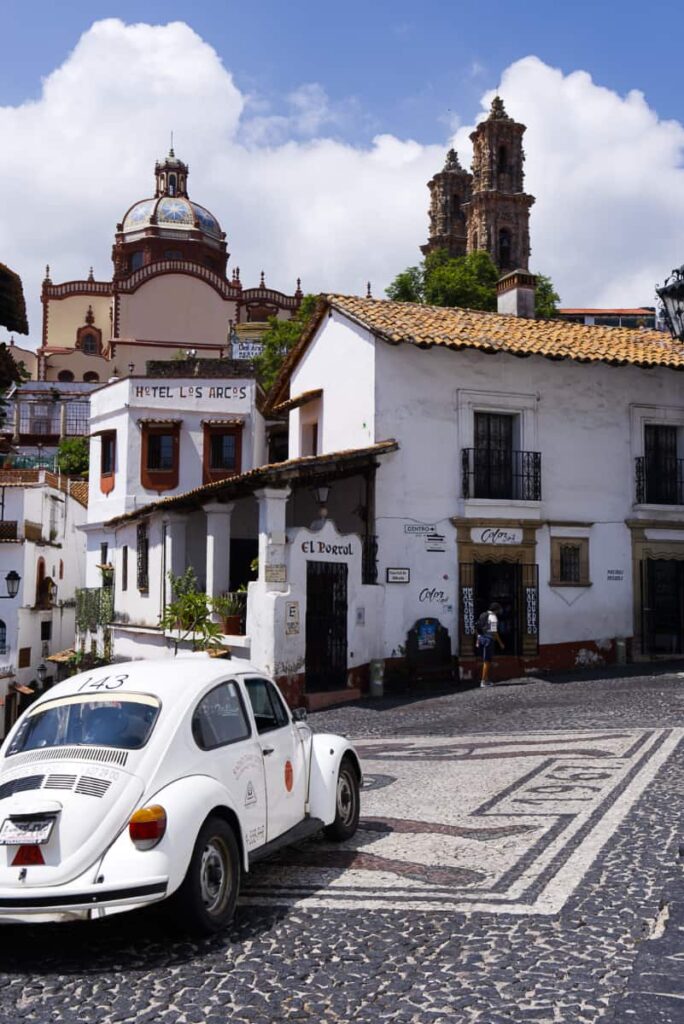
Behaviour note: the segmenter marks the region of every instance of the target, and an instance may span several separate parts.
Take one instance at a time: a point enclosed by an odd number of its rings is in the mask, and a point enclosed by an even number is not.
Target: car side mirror
[[[298,707],[292,711],[292,717],[295,722],[305,722],[307,719],[307,710],[302,707]]]

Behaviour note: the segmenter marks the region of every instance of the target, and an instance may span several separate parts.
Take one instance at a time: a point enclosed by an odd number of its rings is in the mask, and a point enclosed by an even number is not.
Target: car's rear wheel
[[[196,842],[186,876],[175,898],[175,911],[182,925],[202,934],[211,934],[225,927],[233,917],[240,884],[241,867],[239,851],[233,828],[221,817],[211,816],[202,826]]]
[[[350,757],[344,757],[341,763],[338,775],[336,790],[336,812],[334,822],[324,828],[324,832],[327,838],[337,841],[343,841],[353,836],[357,829],[360,811],[360,791],[359,780],[356,768]]]

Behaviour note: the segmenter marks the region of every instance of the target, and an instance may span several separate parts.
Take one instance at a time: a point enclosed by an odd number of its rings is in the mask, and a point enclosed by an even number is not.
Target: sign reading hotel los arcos
[[[492,545],[514,545],[521,544],[523,539],[523,532],[522,528],[499,527],[487,527],[485,528],[471,528],[471,541],[474,543]]]
[[[175,409],[199,407],[203,412],[205,408],[219,409],[224,408],[229,411],[249,411],[252,394],[252,386],[251,382],[218,380],[214,382],[197,383],[170,381],[166,383],[144,384],[134,384],[130,393],[135,404],[145,407],[171,407]]]

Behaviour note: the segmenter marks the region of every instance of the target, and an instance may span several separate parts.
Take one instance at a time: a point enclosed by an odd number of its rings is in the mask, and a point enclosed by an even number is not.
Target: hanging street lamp
[[[684,266],[674,269],[662,287],[655,289],[662,301],[666,320],[670,331],[674,339],[684,341]]]

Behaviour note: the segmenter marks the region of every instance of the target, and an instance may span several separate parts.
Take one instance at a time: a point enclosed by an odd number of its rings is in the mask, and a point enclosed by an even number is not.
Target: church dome
[[[167,157],[155,164],[155,194],[151,197],[137,201],[127,211],[119,225],[112,254],[116,278],[123,279],[145,267],[162,264],[161,272],[168,272],[168,261],[181,261],[203,266],[224,277],[228,256],[225,235],[216,217],[203,206],[190,200],[187,189],[189,167],[171,149]]]
[[[207,209],[183,196],[164,195],[159,197],[138,201],[129,209],[124,218],[122,231],[126,233],[139,230],[150,225],[162,226],[165,230],[177,228],[183,231],[196,229],[216,239],[222,238],[222,230],[217,220]]]

